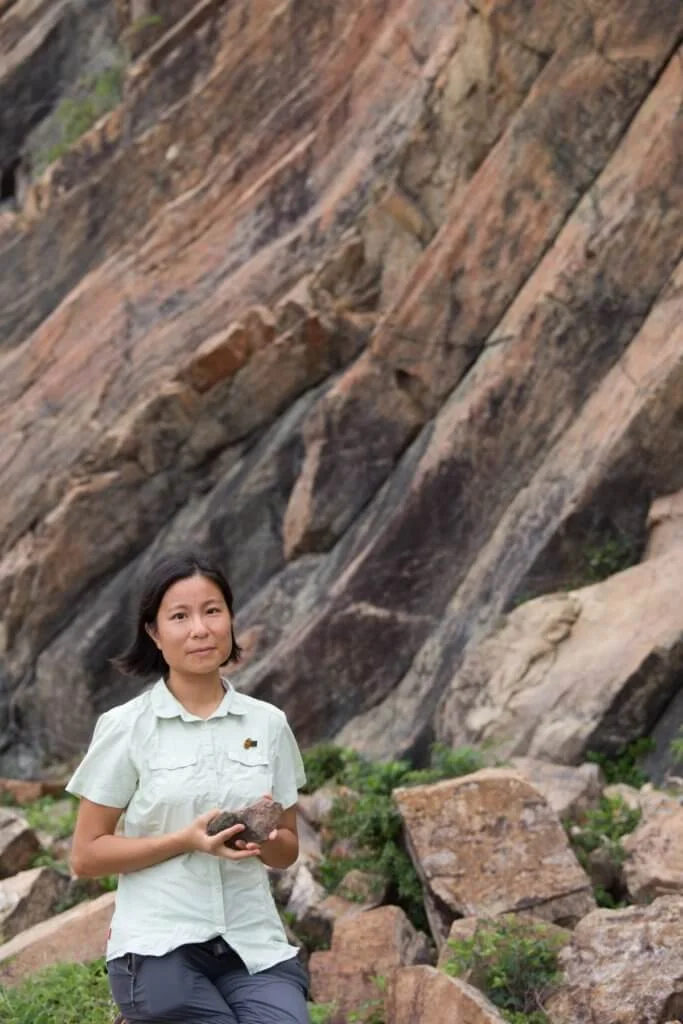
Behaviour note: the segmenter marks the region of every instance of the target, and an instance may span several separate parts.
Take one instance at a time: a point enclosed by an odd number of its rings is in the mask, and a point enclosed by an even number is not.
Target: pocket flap
[[[269,762],[266,752],[256,747],[251,747],[247,749],[238,747],[234,747],[227,750],[227,755],[230,759],[249,766],[267,766]]]
[[[151,770],[174,770],[184,768],[191,767],[197,764],[197,758],[196,754],[185,754],[175,751],[170,753],[162,753],[158,752],[150,755],[148,763]]]

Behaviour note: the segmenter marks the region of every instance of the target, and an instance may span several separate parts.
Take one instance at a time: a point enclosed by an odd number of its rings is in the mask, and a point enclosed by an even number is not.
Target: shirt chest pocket
[[[272,767],[266,751],[255,747],[245,748],[231,745],[225,750],[222,762],[223,780],[232,797],[231,802],[242,806],[272,792]]]
[[[158,750],[151,753],[147,762],[149,784],[154,796],[158,799],[170,798],[170,802],[175,803],[182,799],[183,795],[189,796],[190,791],[195,787],[198,780],[199,768],[198,758],[196,752],[177,750]]]

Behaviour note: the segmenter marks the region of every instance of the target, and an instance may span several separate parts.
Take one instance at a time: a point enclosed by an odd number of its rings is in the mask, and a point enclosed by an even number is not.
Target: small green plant
[[[386,990],[387,978],[383,975],[375,975],[371,980],[381,994],[365,1001],[355,1010],[351,1011],[347,1014],[347,1024],[385,1024],[385,1017],[384,994]]]
[[[312,1003],[307,1003],[311,1024],[328,1024],[336,1010],[337,1004],[332,1002],[318,1004]]]
[[[337,782],[342,778],[349,757],[356,757],[355,753],[331,743],[322,742],[303,752],[303,758],[306,775],[306,784],[303,791],[309,793],[314,792],[328,782]]]
[[[36,155],[35,162],[39,173],[70,149],[78,139],[90,129],[103,115],[116,107],[122,98],[125,69],[123,64],[108,67],[97,76],[79,82],[78,96],[63,98],[56,109],[56,117],[59,127],[59,140],[46,150]]]
[[[55,838],[66,838],[74,832],[78,808],[78,800],[70,796],[57,799],[52,797],[46,796],[26,805],[21,812],[31,828],[37,831],[47,832]]]
[[[543,1001],[559,978],[558,954],[563,942],[542,925],[531,925],[522,921],[502,919],[481,922],[470,939],[448,940],[450,957],[443,967],[447,974],[471,979],[500,1010],[503,1016],[513,1024],[546,1024],[548,1019],[543,1009]]]
[[[402,843],[402,822],[391,795],[395,788],[431,783],[447,778],[470,774],[485,765],[484,755],[473,748],[452,749],[438,743],[432,747],[429,767],[415,770],[407,760],[380,762],[369,761],[353,751],[322,743],[307,752],[304,757],[310,789],[314,790],[326,782],[333,781],[347,790],[334,801],[326,823],[331,839],[326,843],[325,856],[315,872],[328,891],[334,891],[348,872],[354,868],[382,876],[386,881],[389,899],[403,908],[417,928],[427,929],[421,885],[412,862]],[[353,852],[341,855],[333,853],[334,841],[348,839],[353,845]]]
[[[623,783],[638,788],[645,784],[648,780],[648,776],[640,763],[645,756],[656,748],[654,741],[648,737],[643,737],[629,743],[613,756],[594,751],[587,752],[586,759],[599,765],[605,777],[607,784]]]
[[[586,811],[578,826],[567,825],[568,834],[578,860],[589,875],[591,874],[591,854],[598,850],[602,853],[604,862],[614,865],[614,874],[618,875],[617,869],[624,863],[625,853],[621,839],[636,828],[641,818],[641,810],[629,807],[621,797],[603,797],[597,807]],[[595,895],[598,905],[612,909],[626,905],[622,891],[613,891],[601,885],[595,885]]]
[[[674,764],[683,764],[683,729],[680,729],[676,738],[673,739],[670,744],[670,751]]]
[[[162,26],[163,22],[162,15],[155,13],[150,14],[143,15],[131,23],[128,31],[135,36],[149,28]]]
[[[598,536],[586,545],[582,553],[582,564],[581,576],[587,584],[600,582],[615,574],[628,568],[636,563],[638,555],[638,548],[634,538],[623,532],[615,529],[611,529]]]
[[[110,995],[104,962],[100,960],[87,964],[62,964],[45,969],[31,976],[15,987],[0,987],[0,1019],[3,1024],[111,1024],[115,1011]]]

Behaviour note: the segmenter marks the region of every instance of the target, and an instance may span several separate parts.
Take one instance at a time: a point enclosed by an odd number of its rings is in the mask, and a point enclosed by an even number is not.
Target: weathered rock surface
[[[0,934],[4,943],[22,931],[44,920],[52,915],[59,900],[65,893],[70,881],[49,867],[39,867],[20,872],[0,882]]]
[[[450,977],[430,966],[403,967],[393,973],[389,982],[386,995],[386,1019],[394,1024],[442,1024],[446,1021],[456,1021],[460,1024],[503,1024],[504,1019],[494,1005],[478,990],[460,979]]]
[[[87,962],[103,957],[114,904],[114,893],[107,893],[94,900],[79,905],[28,929],[0,947],[0,984],[8,985],[20,982],[25,977],[44,967],[63,962]]]
[[[495,742],[502,755],[524,749],[537,756],[572,762],[599,740],[614,750],[657,720],[677,690],[683,663],[683,613],[675,597],[683,565],[683,545],[676,545],[672,550],[582,590],[542,597],[521,606],[508,615],[504,625],[466,657],[439,709],[439,738],[455,744],[485,740]]]
[[[538,791],[513,773],[500,769],[485,769],[474,774],[432,785],[394,790],[394,797],[403,820],[408,847],[425,889],[425,903],[432,933],[440,947],[445,941],[454,918],[469,916],[493,917],[508,912],[528,912],[550,922],[572,925],[595,906],[589,879],[576,860],[560,822]]]
[[[234,848],[237,841],[259,843],[264,842],[276,827],[283,813],[283,806],[274,800],[262,799],[253,804],[238,811],[223,811],[209,822],[206,830],[209,835],[214,835],[237,824],[243,824],[245,828],[233,837],[226,840],[224,845]]]
[[[588,762],[575,767],[527,757],[512,757],[509,764],[539,791],[554,812],[561,820],[572,819],[599,802],[603,789],[602,772],[597,764]]]
[[[648,907],[631,907],[620,911],[597,910],[582,920],[575,930],[571,944],[559,955],[565,978],[558,991],[548,999],[547,1008],[551,1020],[569,1024],[650,1024],[683,1016],[683,980],[680,967],[680,952],[683,941],[683,896],[671,896],[658,899]]]
[[[17,813],[9,809],[0,807],[0,879],[13,875],[30,867],[34,857],[40,852],[40,843],[35,833],[29,826],[26,820]]]
[[[343,917],[335,924],[330,951],[313,952],[309,961],[311,996],[315,1002],[334,1002],[336,1007],[329,1024],[343,1024],[349,1012],[359,1009],[363,1004],[373,1001],[382,1002],[382,994],[372,979],[379,975],[388,977],[397,967],[428,962],[430,954],[426,937],[415,930],[401,909],[391,906],[386,906],[351,917]]]
[[[0,756],[3,772],[34,774],[46,761],[76,757],[89,737],[95,713],[136,692],[109,664],[124,640],[128,595],[157,552],[193,538],[227,561],[250,650],[242,686],[284,707],[302,744],[334,734],[373,754],[421,753],[434,734],[435,712],[482,639],[521,593],[557,590],[589,530],[627,528],[637,555],[644,548],[648,503],[683,487],[680,458],[683,393],[683,183],[679,118],[683,9],[678,1],[621,0],[593,7],[580,2],[397,0],[384,4],[172,0],[160,23],[144,23],[145,5],[18,1],[0,9],[0,105],[12,166],[0,168],[0,191],[14,206],[0,218],[0,606]],[[588,742],[609,750],[656,724],[672,698],[676,664],[673,609],[613,624],[606,647],[619,635],[626,681],[570,709],[580,720],[554,744],[552,719],[536,728],[510,714],[511,751],[578,761]],[[71,82],[71,70],[126,44],[121,102],[16,196],[14,159],[30,155]],[[41,77],[48,84],[37,110],[24,101]],[[670,592],[639,576],[658,608]]]
[[[635,903],[648,903],[657,897],[673,893],[683,893],[683,807],[675,801],[670,801],[669,805],[663,803],[657,809],[645,814],[639,826],[622,840],[622,845],[628,854],[622,868],[630,897]]]

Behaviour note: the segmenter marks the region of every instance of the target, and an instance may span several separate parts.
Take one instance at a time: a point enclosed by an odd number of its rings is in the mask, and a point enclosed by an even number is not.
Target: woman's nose
[[[206,635],[208,631],[202,619],[200,618],[192,621],[191,628],[191,634],[194,636],[202,636]]]

